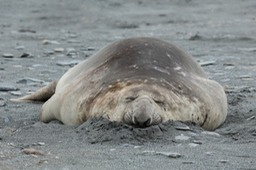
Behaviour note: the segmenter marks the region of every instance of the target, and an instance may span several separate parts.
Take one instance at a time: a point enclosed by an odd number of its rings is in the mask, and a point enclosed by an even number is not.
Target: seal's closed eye
[[[164,105],[165,103],[163,101],[154,99],[154,102],[159,105]]]
[[[136,95],[136,97],[132,96],[128,96],[130,97],[126,97],[125,100],[126,102],[130,102],[135,100],[137,97]]]

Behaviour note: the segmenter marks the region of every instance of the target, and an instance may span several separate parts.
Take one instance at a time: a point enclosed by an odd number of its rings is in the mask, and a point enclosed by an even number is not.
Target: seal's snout
[[[151,125],[152,123],[152,115],[153,117],[155,110],[152,101],[149,99],[144,97],[142,98],[138,98],[138,99],[134,101],[133,111],[132,120],[134,125],[141,127],[147,127]]]
[[[126,107],[124,111],[123,121],[127,124],[132,125],[136,127],[145,128],[154,125],[156,125],[162,122],[162,118],[160,114],[161,110],[160,106],[158,105],[152,97],[151,95],[141,95],[137,97],[133,97],[125,98],[126,99],[125,101]]]
[[[147,127],[151,125],[152,119],[148,114],[144,113],[139,113],[133,116],[133,122],[136,126],[143,127]]]

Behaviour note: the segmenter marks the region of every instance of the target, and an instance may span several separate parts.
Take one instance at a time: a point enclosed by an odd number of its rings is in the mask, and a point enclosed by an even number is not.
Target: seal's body
[[[122,122],[140,127],[144,127],[161,123],[169,120],[186,121],[191,121],[199,125],[208,130],[213,130],[223,123],[227,114],[227,100],[223,88],[217,82],[208,79],[202,69],[192,57],[177,47],[171,44],[161,40],[153,38],[132,38],[115,42],[107,46],[97,53],[69,70],[63,75],[57,83],[54,82],[43,88],[31,95],[15,100],[18,101],[28,101],[45,100],[49,98],[43,106],[41,114],[41,121],[46,122],[56,119],[68,125],[78,125],[93,117],[105,117],[112,121]]]

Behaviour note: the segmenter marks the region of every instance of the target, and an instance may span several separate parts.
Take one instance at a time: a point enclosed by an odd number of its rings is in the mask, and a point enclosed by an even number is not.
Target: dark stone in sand
[[[0,91],[5,92],[11,91],[15,91],[20,90],[14,86],[10,84],[2,83],[0,83]]]

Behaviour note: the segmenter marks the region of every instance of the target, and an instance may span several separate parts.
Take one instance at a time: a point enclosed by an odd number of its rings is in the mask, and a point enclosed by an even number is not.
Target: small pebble
[[[199,136],[199,134],[194,132],[188,132],[187,134],[191,136]]]
[[[9,53],[6,53],[2,54],[2,57],[7,58],[13,58],[15,56],[13,54]]]
[[[8,146],[15,146],[14,143],[7,143]]]
[[[194,164],[196,162],[190,161],[185,161],[181,163],[185,164]]]
[[[224,69],[229,70],[234,69],[236,67],[234,66],[225,66]]]
[[[187,140],[191,137],[187,136],[186,136],[182,134],[178,136],[175,136],[175,140]]]
[[[33,64],[32,67],[41,67],[45,65],[39,64]]]
[[[190,129],[190,127],[186,126],[179,126],[175,127],[175,129],[185,131],[189,131]]]
[[[73,66],[79,63],[81,61],[75,60],[71,61],[60,61],[56,63],[58,66]]]
[[[150,151],[147,150],[143,151],[140,153],[143,155],[153,155],[157,152],[153,151]]]
[[[4,117],[4,122],[6,123],[10,123],[12,121],[12,117],[8,116],[6,117]]]
[[[66,49],[67,53],[72,53],[76,52],[74,48],[68,48]]]
[[[248,121],[255,119],[255,116],[252,116],[246,119]]]
[[[66,51],[67,51],[66,55],[69,56],[73,56],[77,53],[76,52],[74,48],[67,48]]]
[[[183,156],[179,153],[175,152],[156,152],[156,155],[161,155],[165,156],[169,158],[179,158]]]
[[[237,78],[245,79],[243,78],[251,78],[253,76],[247,75],[241,75]]]
[[[24,78],[19,80],[15,83],[25,84],[34,83],[44,83],[44,81],[42,80],[31,78]]]
[[[256,48],[241,48],[239,49],[247,52],[256,52]]]
[[[42,41],[44,45],[51,44],[61,44],[57,41],[48,40],[44,40]]]
[[[179,153],[175,152],[163,152],[149,151],[145,150],[147,151],[143,151],[142,154],[143,155],[160,155],[165,156],[169,158],[179,158],[183,156]]]
[[[213,61],[204,61],[206,62],[201,62],[199,63],[202,67],[205,66],[213,65],[217,62]]]
[[[129,147],[133,145],[126,143],[121,146],[123,147]]]
[[[234,66],[236,64],[232,63],[225,63],[222,65],[227,66]]]
[[[69,43],[80,43],[80,41],[76,40],[75,40],[70,39],[66,41]]]
[[[87,49],[85,50],[90,51],[94,51],[96,49],[93,47],[87,47]]]
[[[19,32],[26,33],[36,33],[36,31],[28,28],[22,28],[18,30]]]
[[[200,144],[192,143],[187,144],[191,147],[195,147],[199,145]]]
[[[46,163],[47,165],[48,161],[46,160],[41,160],[36,164],[38,165],[42,165],[40,164]]]
[[[204,131],[203,130],[202,134],[214,136],[220,137],[220,134],[216,133],[217,132]]]
[[[195,34],[190,36],[189,39],[190,40],[199,40],[203,39],[203,37],[197,33]]]
[[[193,143],[198,144],[203,144],[203,142],[198,140],[194,140]]]
[[[216,73],[213,74],[217,76],[221,76],[225,75],[225,73],[221,73],[218,72]]]
[[[43,152],[33,148],[24,148],[23,150],[22,148],[22,153],[24,153],[30,155],[39,155],[44,156],[45,154]]]
[[[20,65],[13,65],[14,68],[22,68],[24,66]]]
[[[54,52],[60,53],[64,51],[64,48],[56,48],[55,47]]]
[[[19,89],[11,85],[7,84],[0,83],[0,91],[6,92],[11,91],[15,91],[19,90]]]
[[[47,51],[44,51],[44,54],[49,55],[53,55],[54,53],[54,51],[49,51],[51,50]]]
[[[66,56],[64,54],[60,53],[55,55],[57,59],[58,58],[64,58]]]
[[[21,96],[23,94],[19,91],[11,91],[10,94],[14,96]]]
[[[46,144],[43,142],[38,142],[38,145],[43,146]]]
[[[227,160],[221,160],[218,162],[223,163],[227,163],[229,161]]]
[[[17,50],[21,50],[25,49],[25,46],[19,46],[15,47]]]
[[[68,37],[71,38],[77,38],[78,35],[76,34],[69,34]]]
[[[209,156],[213,156],[214,154],[214,152],[206,152],[206,155]]]
[[[4,100],[0,100],[0,107],[2,107],[6,106],[6,102]]]
[[[28,53],[24,53],[19,57],[22,58],[33,58],[34,56],[32,54]]]
[[[138,149],[143,147],[142,146],[134,146],[134,149]]]
[[[251,77],[248,78],[242,78],[243,81],[253,81],[255,79]]]

